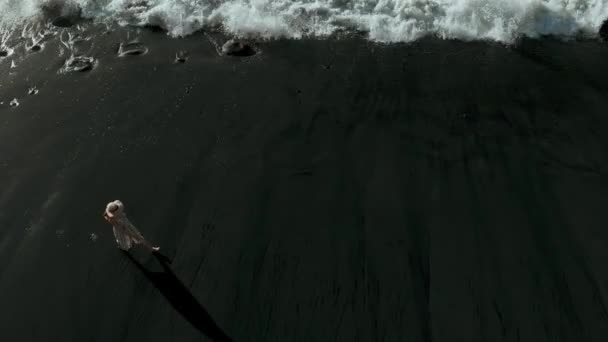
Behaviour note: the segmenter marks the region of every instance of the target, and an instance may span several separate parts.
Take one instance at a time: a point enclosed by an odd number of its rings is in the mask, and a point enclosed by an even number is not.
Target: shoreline
[[[204,309],[227,335],[238,341],[340,340],[501,341],[603,340],[608,334],[608,272],[605,267],[608,248],[607,175],[608,85],[608,45],[598,41],[567,43],[557,40],[525,40],[514,49],[491,44],[430,39],[402,45],[379,45],[362,39],[274,41],[261,44],[262,53],[248,58],[218,56],[215,46],[201,35],[172,40],[159,33],[120,28],[81,44],[100,63],[89,72],[58,73],[68,55],[59,56],[56,40],[17,62],[17,69],[0,62],[0,157],[0,302],[4,304],[0,340],[199,341],[202,331],[166,297],[162,274],[147,274],[116,249],[111,230],[100,216],[107,201],[121,199],[131,220],[145,236],[173,258],[171,270]],[[117,57],[118,46],[135,36],[149,51],[142,55]],[[163,272],[156,260],[136,250],[132,257],[148,271]],[[175,53],[188,50],[187,62],[174,64]],[[17,97],[21,105],[11,109],[5,103]],[[35,95],[26,95],[32,85],[40,91]]]

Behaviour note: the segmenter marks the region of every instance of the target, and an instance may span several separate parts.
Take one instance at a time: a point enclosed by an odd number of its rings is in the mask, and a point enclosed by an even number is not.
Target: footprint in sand
[[[135,40],[125,43],[120,43],[119,48],[117,54],[119,57],[132,56],[136,56],[145,54],[149,51],[148,48],[141,43],[137,40]]]
[[[76,56],[72,55],[66,61],[62,69],[63,72],[83,72],[92,70],[96,64],[96,60],[92,57],[84,56]]]

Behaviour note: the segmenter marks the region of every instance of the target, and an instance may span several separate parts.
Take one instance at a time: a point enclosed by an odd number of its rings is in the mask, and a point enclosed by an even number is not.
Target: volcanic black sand
[[[266,42],[258,45],[262,53],[248,57],[221,56],[204,33],[181,39],[169,39],[162,33],[143,31],[138,36],[149,52],[117,57],[118,45],[128,39],[124,28],[86,41],[98,63],[89,72],[58,73],[67,56],[59,57],[59,43],[50,40],[40,52],[15,51],[17,68],[10,69],[10,59],[0,62],[0,259],[0,341],[12,341],[432,341],[606,341],[608,331],[608,45],[599,41],[564,42],[552,39],[524,40],[511,47],[488,43],[425,39],[411,44],[379,45],[360,38]],[[160,245],[171,264],[136,249],[129,256],[117,250],[110,226],[101,219],[106,202],[121,198],[130,217],[149,240]],[[176,64],[176,52],[187,51],[188,59]],[[36,86],[40,93],[28,95],[29,87]],[[14,97],[21,105],[8,106]]]

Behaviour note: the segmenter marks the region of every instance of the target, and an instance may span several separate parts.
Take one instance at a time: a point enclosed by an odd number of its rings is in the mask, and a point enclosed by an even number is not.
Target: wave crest
[[[366,32],[371,40],[382,42],[409,42],[428,35],[465,40],[491,40],[508,43],[522,36],[535,37],[546,35],[569,37],[580,35],[595,36],[608,16],[608,2],[604,0],[233,0],[229,1],[215,0],[2,0],[0,4],[0,21],[6,25],[23,20],[33,20],[37,18],[76,14],[80,16],[102,20],[113,20],[123,24],[160,26],[174,36],[184,36],[201,29],[222,27],[227,33],[242,37],[285,38],[300,38],[306,36],[321,37],[329,35],[339,30],[354,30]]]

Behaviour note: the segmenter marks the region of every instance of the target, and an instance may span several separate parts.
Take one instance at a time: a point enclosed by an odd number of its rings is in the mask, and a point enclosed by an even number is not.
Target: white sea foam
[[[114,20],[124,24],[161,26],[174,36],[184,36],[202,28],[221,27],[228,33],[241,37],[288,38],[299,38],[305,36],[325,36],[337,30],[354,30],[366,32],[371,40],[383,42],[412,41],[426,35],[467,40],[483,39],[509,43],[521,36],[536,37],[549,34],[567,37],[578,35],[596,36],[603,21],[608,18],[608,0],[230,0],[4,0],[0,0],[0,21],[7,25],[39,17],[43,6],[70,12],[78,8],[83,17]]]

